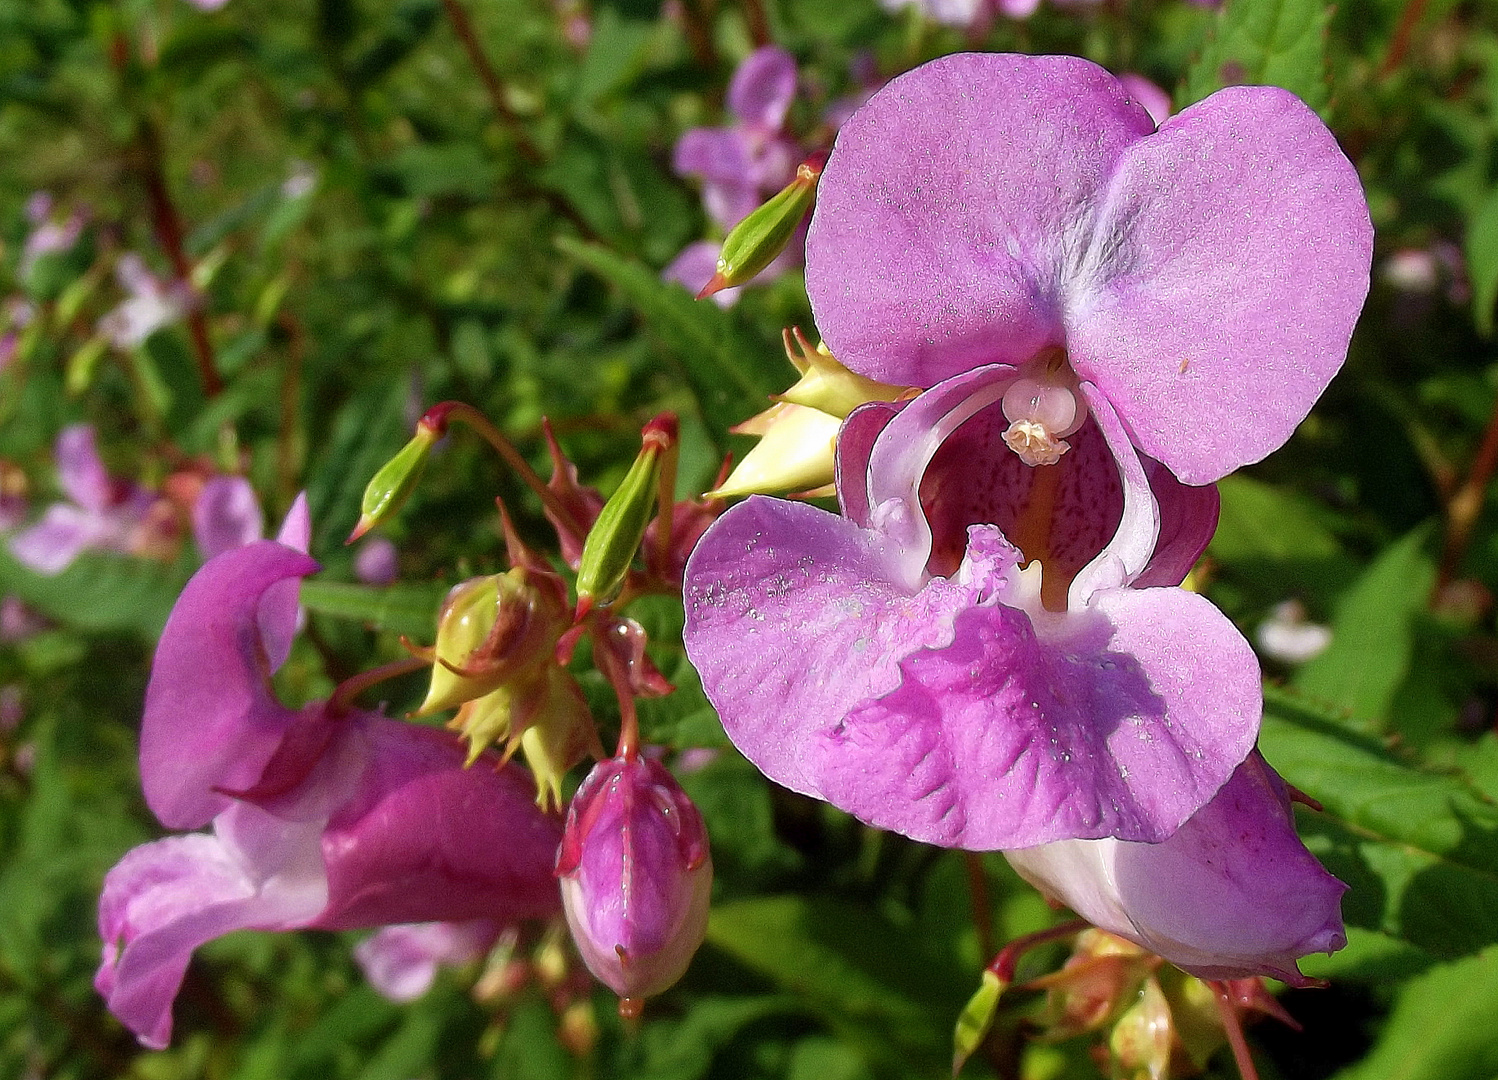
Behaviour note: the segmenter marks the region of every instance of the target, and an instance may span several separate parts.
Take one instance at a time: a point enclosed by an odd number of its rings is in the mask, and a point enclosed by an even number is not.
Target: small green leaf
[[[651,269],[617,255],[603,247],[561,237],[557,245],[567,255],[621,290],[630,303],[639,311],[647,327],[679,360],[697,399],[709,432],[720,447],[724,445],[727,429],[764,408],[769,395],[783,387],[791,373],[778,351],[742,329],[733,315],[714,304],[698,303],[680,286],[665,282]]]
[[[1477,955],[1454,963],[1438,966],[1406,983],[1400,990],[1394,1008],[1373,1050],[1362,1062],[1337,1074],[1336,1080],[1489,1080],[1498,1074],[1498,1041],[1491,1036],[1498,1027],[1498,948],[1489,948]]]
[[[1310,107],[1325,115],[1328,99],[1325,54],[1326,27],[1332,11],[1322,0],[1227,0],[1210,30],[1201,53],[1189,70],[1180,97],[1180,105],[1189,105],[1230,84],[1277,85],[1300,96]]]
[[[1494,329],[1495,304],[1498,304],[1498,188],[1495,188],[1469,223],[1465,238],[1467,266],[1472,285],[1474,318],[1479,332],[1485,336],[1491,336]]]
[[[377,587],[341,582],[303,581],[300,593],[301,603],[308,611],[334,618],[358,621],[372,628],[388,630],[426,639],[434,634],[437,613],[446,590],[440,583],[402,583],[385,587]]]
[[[1409,671],[1414,646],[1413,619],[1426,603],[1434,578],[1434,565],[1425,548],[1431,529],[1422,526],[1387,548],[1343,596],[1333,620],[1331,646],[1299,669],[1293,681],[1296,688],[1350,712],[1358,726],[1373,728],[1387,720],[1396,692]]]

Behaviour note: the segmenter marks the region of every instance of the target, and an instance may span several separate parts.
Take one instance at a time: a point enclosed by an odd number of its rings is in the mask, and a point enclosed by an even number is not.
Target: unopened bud
[[[580,613],[593,606],[612,602],[619,594],[648,525],[658,505],[661,473],[666,454],[675,450],[678,436],[677,418],[671,413],[663,413],[647,424],[642,435],[642,448],[622,483],[604,505],[585,542],[578,570],[577,589]]]
[[[817,184],[822,168],[822,160],[811,160],[800,165],[792,182],[734,226],[725,239],[717,262],[715,274],[697,295],[698,299],[706,298],[724,289],[744,284],[761,272],[782,253],[814,201]]]
[[[415,435],[402,449],[377,471],[366,487],[361,505],[361,516],[346,543],[353,543],[372,528],[394,516],[402,507],[416,487],[433,447],[440,437],[439,431],[423,422],[418,424]]]
[[[1006,983],[992,970],[984,969],[980,986],[964,1007],[958,1018],[954,1033],[953,1076],[957,1075],[967,1060],[982,1043],[991,1027],[1001,995],[1006,988]]]
[[[450,708],[537,675],[543,664],[550,663],[564,620],[560,602],[549,591],[532,584],[528,570],[518,566],[507,573],[470,579],[451,589],[439,614],[431,686],[418,716]]]
[[[562,781],[568,771],[589,754],[602,759],[603,752],[591,714],[575,679],[562,668],[553,665],[548,669],[543,700],[529,714],[519,742],[536,784],[538,805],[544,810],[560,809]]]
[[[571,801],[557,865],[567,922],[584,961],[592,973],[622,998],[635,1002],[669,988],[684,972],[706,933],[712,873],[707,834],[700,814],[665,767],[648,759],[618,757],[596,765]]]
[[[1121,1016],[1114,1027],[1109,1040],[1109,1048],[1114,1067],[1113,1075],[1131,1080],[1164,1080],[1168,1076],[1174,1034],[1170,1007],[1157,981],[1151,977],[1143,984],[1138,1001]]]

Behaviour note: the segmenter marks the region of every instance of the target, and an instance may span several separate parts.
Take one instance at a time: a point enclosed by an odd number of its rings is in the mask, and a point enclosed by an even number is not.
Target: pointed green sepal
[[[664,458],[675,451],[678,430],[675,414],[665,413],[649,422],[642,435],[642,448],[622,483],[605,504],[585,541],[578,569],[577,588],[580,614],[592,607],[610,603],[619,595],[650,520],[660,501],[659,492]]]
[[[366,487],[361,505],[361,516],[346,543],[353,543],[372,528],[394,516],[404,504],[414,490],[429,458],[431,449],[440,437],[440,432],[424,422],[419,423],[412,439],[375,474]]]
[[[985,969],[980,986],[959,1015],[954,1033],[953,1076],[957,1075],[967,1060],[981,1044],[991,1028],[1000,998],[1007,986],[1006,982],[991,970]]]
[[[820,161],[808,161],[800,165],[792,182],[751,213],[732,229],[724,241],[713,277],[697,296],[702,299],[724,289],[744,284],[761,272],[785,249],[800,222],[812,206],[822,166]]]

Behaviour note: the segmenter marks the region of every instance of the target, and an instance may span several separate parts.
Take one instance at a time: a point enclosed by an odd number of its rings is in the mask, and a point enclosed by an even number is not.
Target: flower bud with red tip
[[[617,757],[597,764],[572,799],[557,864],[566,918],[578,948],[590,971],[625,1000],[636,1000],[662,992],[680,978],[705,935],[713,870],[706,831],[700,813],[663,765],[643,758]]]

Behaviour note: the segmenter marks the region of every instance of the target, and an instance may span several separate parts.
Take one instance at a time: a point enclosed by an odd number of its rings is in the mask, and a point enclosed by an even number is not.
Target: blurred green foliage
[[[1326,118],[1361,171],[1378,231],[1373,290],[1346,369],[1288,448],[1222,485],[1223,517],[1202,575],[1208,594],[1250,634],[1288,597],[1334,631],[1330,648],[1299,669],[1273,666],[1262,747],[1270,762],[1326,809],[1300,816],[1309,844],[1347,884],[1348,949],[1306,965],[1335,986],[1286,996],[1305,1035],[1257,1033],[1264,1076],[1488,1080],[1498,1071],[1498,659],[1498,519],[1491,495],[1498,382],[1498,7],[1471,0],[1228,0],[1220,11],[1178,0],[1056,5],[967,34],[862,0],[602,0],[590,7],[539,0],[466,0],[495,97],[440,0],[232,0],[212,14],[180,0],[0,0],[0,278],[16,352],[0,372],[0,458],[27,477],[37,505],[57,495],[49,448],[64,424],[90,421],[117,473],[154,483],[192,467],[248,472],[275,517],[305,488],[325,573],[304,588],[311,628],[281,680],[294,699],[400,653],[397,634],[423,640],[446,583],[504,565],[492,499],[500,495],[537,547],[550,542],[538,502],[473,441],[450,438],[390,535],[399,542],[403,583],[384,590],[356,584],[342,540],[357,519],[362,488],[430,402],[459,397],[486,411],[543,471],[540,418],[549,416],[585,481],[612,491],[633,458],[642,421],[667,407],[683,414],[681,492],[701,492],[738,440],[727,433],[793,377],[779,356],[779,329],[811,318],[794,273],[722,310],[660,280],[661,266],[709,230],[691,185],[670,172],[673,141],[690,126],[719,123],[732,67],[765,35],[794,52],[804,75],[791,126],[809,136],[870,62],[883,78],[960,47],[1078,54],[1158,81],[1183,106],[1230,82],[1268,81],[1298,92]],[[718,748],[717,758],[682,779],[710,827],[718,873],[709,941],[685,979],[628,1031],[596,994],[597,1045],[581,1055],[564,1047],[552,999],[533,986],[503,1000],[470,994],[477,971],[446,973],[419,1003],[396,1007],[371,991],[350,960],[351,935],[235,935],[201,950],[179,1001],[177,1043],[163,1054],[142,1053],[89,988],[99,954],[92,911],[103,873],[129,847],[159,833],[138,794],[134,741],[151,643],[196,559],[188,548],[174,562],[92,552],[56,578],[40,578],[0,551],[0,588],[48,619],[43,632],[0,647],[0,682],[22,714],[0,737],[0,1076],[75,1078],[752,1077],[831,1080],[944,1073],[953,1019],[977,981],[983,939],[1007,940],[1058,918],[997,857],[982,858],[991,909],[975,923],[964,859],[889,836],[767,784],[727,743],[680,646],[680,608],[653,598],[635,608],[675,694],[641,703],[646,739],[674,749]],[[124,296],[110,272],[120,253],[137,252],[164,278],[174,270],[163,190],[203,299],[196,314],[128,349],[108,348],[95,325]],[[1020,1047],[1035,999],[1019,995],[968,1075],[1094,1076],[1085,1045]],[[39,190],[87,220],[77,244],[26,263],[26,201]],[[390,685],[391,708],[411,707],[420,691],[411,680]],[[594,681],[589,703],[612,716],[608,688]],[[223,391],[204,381],[208,354]]]

